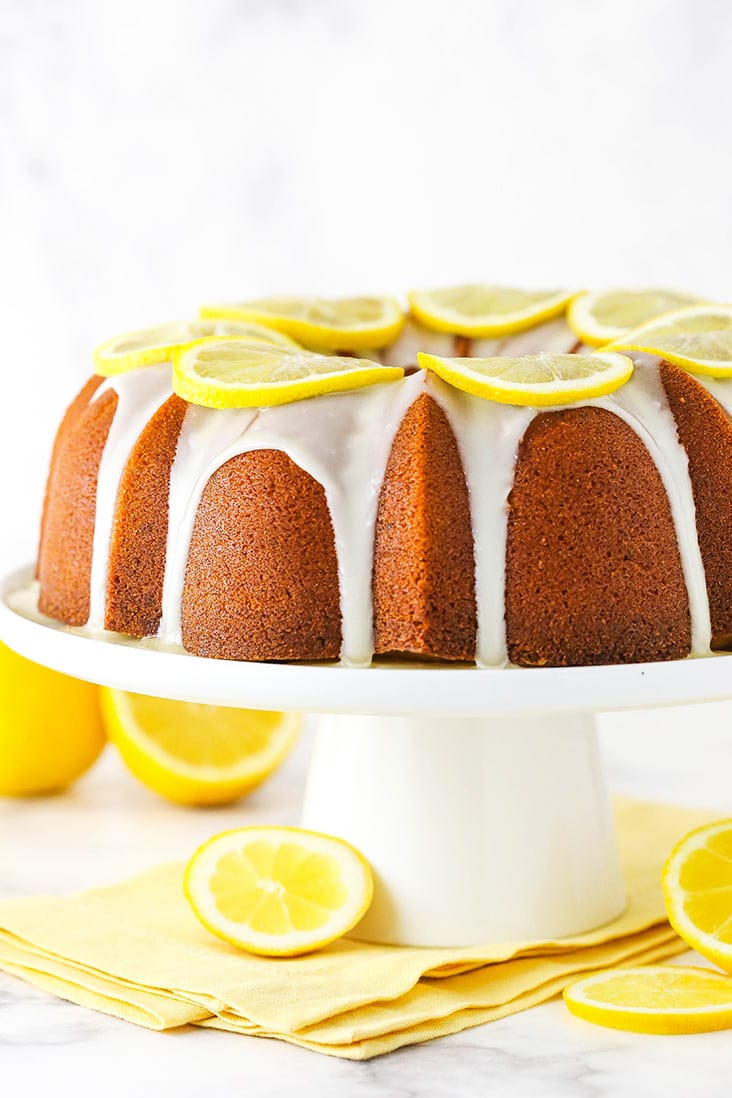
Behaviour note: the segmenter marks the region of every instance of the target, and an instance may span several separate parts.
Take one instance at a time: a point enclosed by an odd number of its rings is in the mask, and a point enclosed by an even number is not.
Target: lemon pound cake
[[[91,634],[117,633],[206,657],[249,661],[332,660],[363,667],[376,657],[539,667],[669,660],[707,653],[732,641],[732,310],[669,291],[539,292],[473,285],[410,294],[408,310],[389,298],[277,298],[202,309],[201,320],[163,326],[111,340],[96,351],[96,369],[61,421],[51,456],[37,564],[38,608],[48,617]]]

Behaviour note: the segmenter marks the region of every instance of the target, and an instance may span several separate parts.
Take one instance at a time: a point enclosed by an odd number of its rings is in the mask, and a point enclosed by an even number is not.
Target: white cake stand
[[[321,714],[307,789],[302,826],[346,838],[371,861],[377,880],[373,905],[354,933],[358,938],[387,943],[454,946],[570,936],[603,924],[621,913],[624,899],[608,793],[594,725],[597,711],[646,708],[732,698],[732,665],[726,655],[664,663],[564,669],[482,669],[396,663],[358,669],[319,664],[262,664],[204,659],[107,634],[95,639],[39,616],[29,594],[30,568],[10,574],[0,585],[0,639],[27,658],[82,679],[144,694],[236,707],[307,711]]]

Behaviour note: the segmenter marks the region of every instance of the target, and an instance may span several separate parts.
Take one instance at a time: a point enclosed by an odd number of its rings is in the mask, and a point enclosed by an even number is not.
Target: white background
[[[275,290],[378,291],[472,279],[543,285],[661,282],[725,299],[732,296],[732,143],[730,139],[732,12],[726,0],[533,0],[0,0],[0,304],[3,339],[0,409],[3,523],[1,561],[31,556],[51,434],[66,402],[88,373],[94,343],[121,330],[192,314],[200,302]]]
[[[0,507],[0,565],[32,556],[48,452],[61,409],[89,373],[93,345],[120,330],[192,314],[201,301],[281,290],[384,291],[473,279],[549,285],[665,284],[731,300],[732,208],[732,5],[722,0],[54,0],[0,0]],[[666,1042],[575,1025],[558,1004],[363,1068],[311,1058],[268,1042],[243,1043],[220,1034],[171,1041],[66,1005],[9,980],[5,984],[9,1069],[44,1093],[62,1079],[116,1082],[108,1066],[166,1080],[163,1090],[198,1094],[216,1078],[240,1086],[254,1071],[256,1094],[316,1094],[405,1093],[474,1094],[476,1085],[513,1095],[605,1094],[689,1095],[704,1077],[710,1094],[727,1094],[729,1050],[723,1036]],[[173,813],[131,782],[112,756],[63,800],[14,805],[8,840],[19,867],[18,893],[56,885],[55,868],[79,887],[97,881],[101,862],[128,873],[140,857],[167,857],[192,840]],[[613,784],[630,792],[730,809],[729,705],[606,718],[605,741]],[[280,822],[295,810],[302,769],[284,771],[250,808]],[[204,827],[203,817],[187,813],[187,827]]]

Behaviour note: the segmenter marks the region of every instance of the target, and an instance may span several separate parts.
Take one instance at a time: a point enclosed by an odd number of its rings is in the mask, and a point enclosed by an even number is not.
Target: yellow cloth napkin
[[[442,1036],[528,1008],[551,997],[580,974],[621,963],[649,963],[667,958],[686,948],[666,923],[660,884],[660,869],[673,844],[686,832],[710,819],[710,814],[623,800],[616,802],[616,820],[628,898],[626,912],[611,924],[575,938],[548,942],[511,942],[485,948],[393,948],[344,939],[315,954],[295,959],[265,959],[248,955],[211,936],[194,918],[181,891],[182,864],[165,865],[114,886],[93,890],[71,898],[35,897],[0,902],[0,968],[61,997],[157,1030],[191,1023],[245,1034],[274,1037],[330,1055],[364,1060],[404,1045]]]

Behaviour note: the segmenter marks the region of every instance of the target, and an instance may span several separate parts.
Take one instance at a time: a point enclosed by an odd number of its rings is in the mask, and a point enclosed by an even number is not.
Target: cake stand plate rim
[[[488,669],[462,666],[381,664],[366,668],[350,668],[332,664],[256,663],[210,659],[179,652],[150,649],[135,643],[92,637],[23,613],[11,603],[33,578],[32,565],[8,572],[0,581],[0,640],[25,657],[64,673],[119,689],[194,702],[252,708],[333,713],[475,716],[506,713],[577,713],[683,705],[732,698],[732,668],[723,666],[732,653],[665,662],[564,668],[516,668]]]

